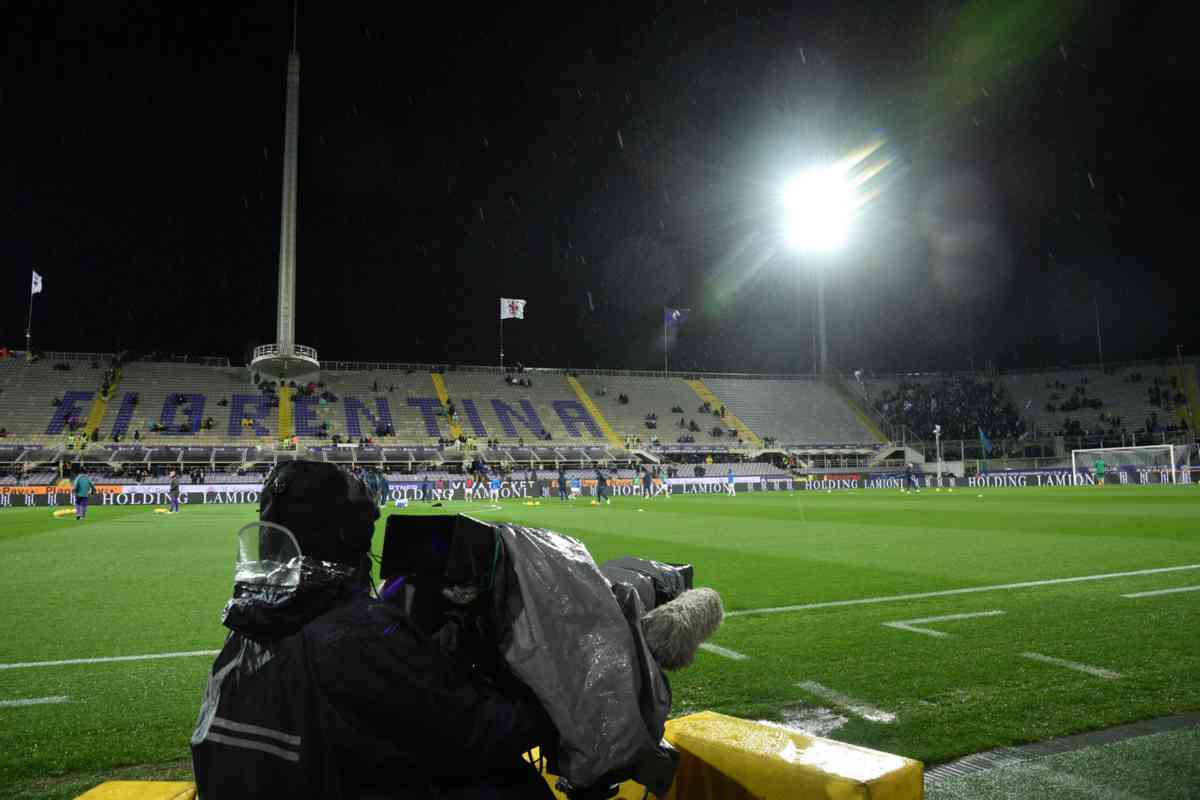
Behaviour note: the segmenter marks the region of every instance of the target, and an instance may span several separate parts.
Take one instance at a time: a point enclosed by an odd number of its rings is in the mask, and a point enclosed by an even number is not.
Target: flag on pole
[[[43,280],[41,275],[35,271],[32,272],[31,295],[41,293]]]
[[[524,319],[524,313],[526,300],[522,299],[500,298],[500,320],[511,318]]]
[[[664,325],[668,327],[677,327],[683,324],[687,319],[690,312],[689,308],[678,309],[676,308],[664,307]]]
[[[978,429],[981,447],[985,455],[990,455],[993,449],[990,441],[980,426]]]

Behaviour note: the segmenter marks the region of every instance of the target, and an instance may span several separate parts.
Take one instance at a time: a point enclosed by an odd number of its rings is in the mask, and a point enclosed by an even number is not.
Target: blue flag
[[[980,426],[978,429],[981,446],[985,455],[990,455],[993,449],[990,441]]]
[[[664,325],[668,327],[677,327],[683,324],[687,319],[691,309],[680,309],[664,307]]]

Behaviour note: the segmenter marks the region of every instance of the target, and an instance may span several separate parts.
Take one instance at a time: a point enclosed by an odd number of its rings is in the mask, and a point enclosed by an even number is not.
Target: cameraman
[[[277,467],[264,483],[259,520],[239,532],[239,558],[233,598],[226,605],[223,623],[232,630],[213,665],[190,746],[200,798],[337,798],[371,800],[421,798],[551,798],[548,786],[520,754],[552,735],[553,726],[531,693],[515,680],[501,687],[416,626],[402,607],[370,597],[370,547],[379,510],[364,482],[330,463],[293,462]]]

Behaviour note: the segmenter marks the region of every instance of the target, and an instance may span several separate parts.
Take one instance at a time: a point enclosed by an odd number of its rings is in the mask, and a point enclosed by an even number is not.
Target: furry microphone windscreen
[[[724,617],[722,601],[718,593],[710,588],[698,588],[685,591],[674,599],[654,609],[642,618],[642,627],[646,642],[660,667],[665,670],[677,670],[691,664],[700,645],[718,629]]]

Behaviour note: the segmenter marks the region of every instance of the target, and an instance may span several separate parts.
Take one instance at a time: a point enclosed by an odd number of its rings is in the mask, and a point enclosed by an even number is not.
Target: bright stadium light
[[[814,364],[820,375],[829,372],[824,282],[831,255],[846,243],[856,219],[878,195],[891,177],[886,172],[895,159],[882,136],[876,136],[861,146],[832,161],[813,166],[785,182],[778,198],[782,211],[782,239],[797,252],[804,253],[814,269],[816,281],[817,319]]]
[[[840,166],[822,166],[810,169],[791,179],[783,186],[782,201],[785,213],[784,224],[784,237],[790,246],[800,250],[815,252],[828,252],[839,248],[847,238],[855,209],[855,186],[850,176]]]

